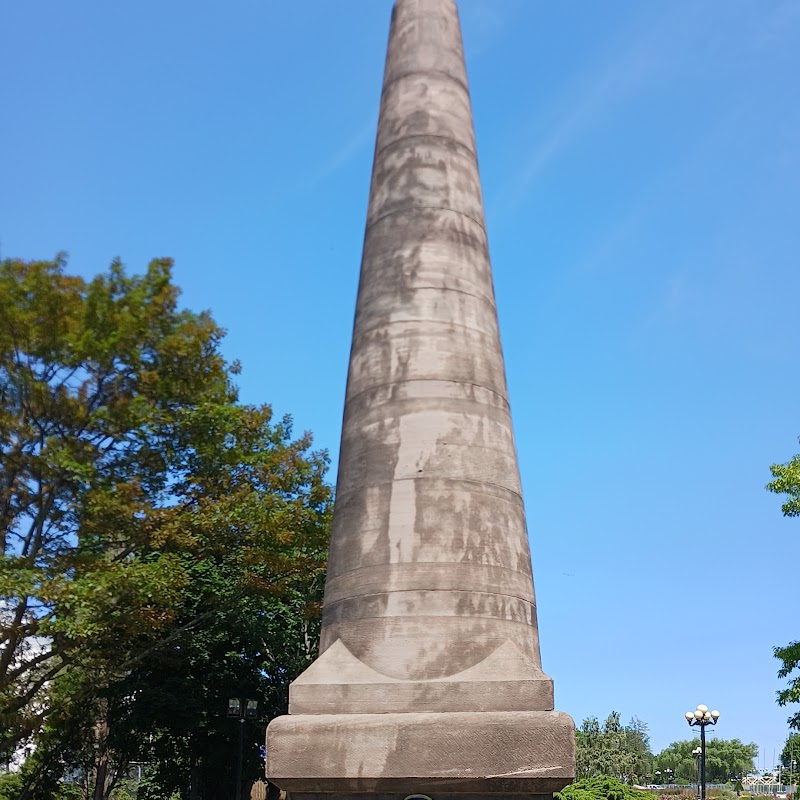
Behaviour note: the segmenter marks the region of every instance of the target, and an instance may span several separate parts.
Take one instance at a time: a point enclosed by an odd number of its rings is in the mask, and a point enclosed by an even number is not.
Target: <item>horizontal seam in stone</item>
[[[377,331],[391,326],[422,323],[427,326],[433,325],[440,326],[446,326],[468,331],[474,332],[482,336],[490,338],[495,338],[495,332],[490,332],[461,323],[443,320],[434,320],[427,318],[411,318],[381,322],[365,330],[357,331],[354,330],[352,339],[354,344],[356,339],[367,336]]]
[[[511,599],[518,600],[536,609],[535,600],[504,592],[451,588],[453,589],[432,588],[412,589],[394,589],[378,592],[367,592],[362,594],[352,595],[331,601],[331,605],[351,600],[367,597],[378,597],[391,594],[414,592],[456,592],[471,595],[475,594],[496,597],[506,597]],[[326,602],[326,608],[330,606]]]
[[[521,493],[509,488],[490,481],[480,481],[464,478],[455,478],[439,477],[432,480],[436,480],[467,483],[483,486],[492,486],[513,495],[522,501],[522,497]],[[391,480],[375,483],[361,484],[356,488],[359,490],[384,486],[403,481],[427,480],[429,476],[424,476],[421,478],[415,476],[408,478],[395,478]],[[337,489],[336,496],[337,498],[343,493]]]
[[[387,149],[395,147],[410,140],[417,139],[440,139],[451,142],[464,150],[475,159],[477,165],[477,155],[474,149],[453,137],[440,134],[424,133],[408,134],[392,141],[375,151],[372,162],[376,163],[378,159]]]
[[[430,289],[443,292],[452,292],[461,294],[475,299],[481,302],[489,305],[494,313],[496,320],[496,305],[493,298],[459,289],[450,287],[427,285],[417,285],[405,287],[400,291],[407,292],[412,292],[424,289]],[[358,302],[358,308],[372,305],[372,301],[366,300]]]
[[[508,589],[504,592],[483,591],[482,594],[498,594],[521,599],[536,607],[536,596],[532,574],[520,572],[511,568],[502,568],[516,576],[513,580],[493,580],[489,579],[489,583],[501,584]],[[334,595],[343,591],[337,586],[343,581],[355,581],[360,584],[359,576],[353,574],[374,569],[380,569],[387,566],[401,568],[400,573],[404,574],[406,569],[410,571],[417,567],[420,563],[432,563],[441,568],[448,568],[454,565],[448,562],[397,562],[388,564],[384,563],[352,568],[332,574],[325,587],[327,592],[329,584],[335,587]],[[518,596],[514,591],[514,585],[520,581],[525,582],[526,588],[531,587],[533,594],[533,600]],[[401,589],[396,591],[451,591],[470,592],[466,589]],[[470,579],[479,580],[482,576],[473,574]],[[387,575],[382,579],[387,582],[392,579]]]
[[[472,386],[488,392],[502,400],[505,408],[510,411],[510,404],[506,396],[488,387],[468,381],[447,380],[435,379],[409,379],[405,380],[391,381],[367,388],[355,394],[345,398],[345,405],[355,399],[368,392],[374,391],[391,386],[401,385],[408,383],[427,383],[431,381],[441,383],[450,383],[465,386]],[[444,398],[443,399],[451,400],[454,398]],[[407,398],[414,400],[421,398]]]
[[[447,206],[421,205],[413,205],[390,211],[373,220],[366,225],[365,237],[374,225],[386,218],[399,213],[417,210],[434,210],[449,211],[472,221],[486,234],[485,228],[484,224],[468,214]]]
[[[465,614],[447,613],[445,614],[435,614],[423,615],[431,618],[448,619],[480,619],[509,621],[513,623],[524,624],[528,627],[538,631],[535,625],[531,625],[522,620],[511,617],[486,614]],[[366,615],[362,615],[352,618],[326,620],[323,613],[323,624],[327,625],[372,619],[381,620],[420,619],[420,614],[409,613],[400,615],[378,615],[372,614]]]
[[[488,243],[486,237],[485,227],[481,225],[481,229],[484,233],[484,238],[482,239],[469,233],[460,230],[458,234],[461,237],[467,238],[475,242],[481,250],[485,251],[488,259]],[[376,224],[386,217],[385,216],[376,220],[371,224]],[[467,215],[461,215],[464,216],[471,220],[473,219]],[[440,242],[449,240],[437,240]],[[453,213],[460,214],[461,212],[454,212]],[[414,209],[405,209],[409,211]],[[443,209],[447,211],[451,209]],[[436,240],[428,240],[432,242]],[[385,215],[389,216],[390,214]]]
[[[358,566],[346,571],[346,573],[339,573],[339,575],[348,574],[355,571],[362,570],[370,570],[380,567],[414,567],[428,565],[438,567],[445,565],[449,568],[454,567],[476,567],[493,569],[525,576],[530,580],[530,574],[521,572],[514,568],[499,565],[485,564],[474,562],[424,561],[417,561],[413,562],[386,562],[382,564]]]
[[[390,81],[384,81],[382,86],[381,101],[387,89],[395,83],[406,78],[416,75],[437,75],[442,76],[462,88],[466,93],[469,101],[469,90],[467,85],[459,79],[448,73],[441,70],[429,69],[425,70],[412,70],[393,77]]]
[[[528,709],[492,710],[477,712],[473,709],[454,711],[413,711],[414,718],[423,718],[435,724],[446,714],[446,721],[474,720],[479,713],[484,717],[491,715],[494,719],[487,721],[488,725],[494,723],[497,727],[508,728],[510,720],[518,719],[520,724],[530,721],[530,715],[536,715],[537,723],[544,716],[552,717],[562,713],[551,709],[545,710]],[[313,727],[333,724],[347,729],[347,726],[362,726],[364,722],[357,717],[369,717],[372,722],[377,717],[400,717],[407,718],[408,712],[385,711],[373,712],[357,712],[338,711],[334,713],[303,713],[278,717],[290,731],[302,730],[306,726]],[[398,679],[381,673],[377,673],[391,681],[386,683],[344,684],[352,687],[371,686],[401,686],[411,684],[425,684],[430,685],[454,683],[470,686],[471,681],[452,681],[459,673],[443,678],[423,679]],[[445,776],[425,779],[425,786],[447,784],[452,784],[456,779]],[[312,686],[321,687],[343,685],[339,684],[300,684],[301,688]],[[515,795],[505,794],[500,797],[535,797],[529,794]],[[548,727],[551,720],[547,720],[548,725],[530,726],[533,731]],[[408,779],[392,778],[391,781],[402,781],[407,784]],[[306,783],[319,780],[306,778]],[[489,681],[489,683],[501,683],[502,681]],[[282,779],[278,776],[274,776],[276,781]],[[333,779],[344,782],[348,779]],[[572,734],[572,723],[568,729]],[[487,792],[483,795],[491,797]],[[317,797],[325,796],[317,793]],[[475,797],[481,797],[479,792]]]
[[[454,562],[427,561],[423,562],[413,562],[387,563],[356,567],[340,572],[330,578],[330,581],[337,581],[345,576],[352,576],[353,573],[361,571],[369,571],[386,567],[414,569],[421,565],[430,565],[439,568],[445,567],[449,569],[462,566],[482,568],[488,568],[519,576],[528,583],[532,583],[532,575],[529,573],[525,573],[513,568],[494,565],[488,565],[472,562]]]

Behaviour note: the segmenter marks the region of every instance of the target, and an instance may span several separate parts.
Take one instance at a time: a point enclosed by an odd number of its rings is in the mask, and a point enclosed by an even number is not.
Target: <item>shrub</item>
[[[16,800],[23,787],[21,776],[17,773],[8,772],[0,775],[0,800]]]
[[[653,795],[648,792],[635,789],[612,777],[604,776],[594,778],[582,779],[574,782],[554,795],[555,800],[653,800]]]

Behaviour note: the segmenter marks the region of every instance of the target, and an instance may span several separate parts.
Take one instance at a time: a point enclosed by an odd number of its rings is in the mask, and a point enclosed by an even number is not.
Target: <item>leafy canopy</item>
[[[786,499],[781,508],[785,516],[800,516],[800,453],[784,464],[774,464],[769,467],[774,479],[765,486],[768,490],[778,494],[786,495]]]
[[[706,740],[706,778],[709,783],[723,783],[749,773],[753,767],[753,760],[757,755],[758,749],[755,743],[746,744],[737,739],[726,740],[714,737]],[[698,739],[692,739],[674,742],[658,754],[655,759],[655,768],[660,770],[663,775],[665,769],[671,769],[677,781],[690,783],[696,780],[696,765],[691,751],[698,746]]]
[[[635,789],[615,778],[608,776],[585,778],[577,780],[559,792],[554,793],[555,800],[653,800],[653,795],[646,791]]]
[[[781,507],[784,516],[794,517],[800,515],[800,454],[793,457],[788,463],[771,465],[770,470],[774,479],[766,485],[767,490],[787,496]],[[787,646],[774,648],[774,656],[782,662],[777,677],[790,679],[787,687],[778,692],[778,705],[784,706],[790,703],[800,703],[800,641],[792,641]],[[800,711],[791,715],[788,720],[790,727],[800,730]]]
[[[629,784],[642,782],[643,778],[651,772],[652,758],[646,724],[635,718],[626,726],[621,723],[619,713],[613,711],[601,726],[596,717],[588,717],[576,731],[576,775],[580,778],[589,778],[597,776],[609,776]]]
[[[274,423],[269,407],[240,406],[232,380],[239,365],[226,363],[218,350],[223,334],[208,314],[179,310],[169,259],[154,260],[142,276],[128,276],[119,262],[91,281],[67,274],[63,257],[50,262],[0,261],[0,639],[0,745],[8,751],[34,736],[40,770],[52,772],[86,758],[124,767],[162,734],[197,767],[204,751],[192,735],[218,713],[219,692],[252,690],[271,710],[283,707],[286,686],[313,654],[324,573],[330,493],[324,481],[327,455],[312,452],[309,434],[294,440],[289,418]],[[167,722],[160,711],[169,685],[174,692],[173,717]],[[108,780],[100,796],[108,796],[114,780]]]
[[[778,672],[778,678],[789,678],[788,686],[778,692],[778,703],[781,707],[791,703],[800,703],[800,641],[794,641],[783,647],[774,647],[774,654],[781,662],[781,666]],[[800,731],[800,711],[796,711],[788,719],[789,726]]]
[[[782,772],[782,782],[797,784],[800,779],[800,733],[793,732],[788,735],[780,756],[780,765],[783,767]]]

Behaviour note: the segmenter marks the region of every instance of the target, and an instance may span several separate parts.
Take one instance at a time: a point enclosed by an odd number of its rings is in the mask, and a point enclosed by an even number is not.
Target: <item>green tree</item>
[[[63,257],[51,262],[0,261],[0,604],[0,743],[7,750],[33,736],[37,748],[30,764],[27,796],[45,797],[66,768],[81,766],[94,799],[107,798],[132,761],[153,757],[160,741],[172,754],[173,771],[201,769],[203,755],[231,736],[221,729],[224,693],[253,692],[269,715],[284,705],[286,685],[311,657],[316,641],[330,502],[325,453],[312,453],[310,435],[293,439],[290,419],[273,422],[270,408],[239,405],[232,379],[239,365],[226,363],[218,350],[223,333],[208,315],[179,310],[169,260],[153,261],[144,276],[128,277],[119,262],[90,282],[67,274]]]
[[[0,800],[17,800],[19,794],[22,790],[23,786],[22,779],[18,772],[7,772],[5,773],[0,773]]]
[[[626,751],[631,754],[633,768],[631,774],[632,782],[644,782],[646,777],[652,775],[654,767],[653,754],[651,750],[647,724],[635,717],[630,720],[625,729],[626,741]]]
[[[774,479],[765,486],[769,491],[786,496],[781,508],[784,515],[791,517],[800,515],[800,454],[793,457],[788,463],[771,465],[770,470]],[[792,641],[787,646],[774,648],[774,655],[782,663],[778,673],[779,678],[788,678],[789,682],[786,688],[778,692],[778,702],[780,706],[800,702],[800,641]],[[791,715],[788,720],[790,727],[800,730],[800,711]]]
[[[646,724],[635,718],[626,726],[622,725],[619,713],[613,711],[601,726],[596,717],[586,718],[576,733],[576,774],[579,779],[601,776],[613,777],[627,783],[639,783],[646,775],[651,774],[652,758]]]
[[[800,516],[800,453],[784,464],[774,464],[769,467],[774,479],[765,486],[768,490],[778,494],[787,495],[781,508],[784,515],[789,516]]]
[[[607,776],[584,778],[577,780],[554,795],[555,800],[653,800],[653,795],[648,792],[636,789],[614,778]]]
[[[800,778],[800,733],[792,732],[787,738],[780,756],[780,764],[784,769],[783,774],[787,783],[797,783]]]
[[[778,703],[781,707],[793,703],[800,703],[800,641],[794,641],[783,647],[774,648],[774,655],[782,663],[778,673],[778,678],[789,678],[788,686],[778,692]],[[800,731],[800,710],[790,715],[787,721],[790,727]]]
[[[737,739],[727,740],[709,737],[706,742],[706,780],[711,783],[723,783],[751,772],[758,749],[754,743],[746,744]],[[679,782],[690,783],[696,781],[696,765],[692,751],[699,744],[696,739],[674,742],[655,756],[655,768],[663,774],[666,769],[671,769]]]

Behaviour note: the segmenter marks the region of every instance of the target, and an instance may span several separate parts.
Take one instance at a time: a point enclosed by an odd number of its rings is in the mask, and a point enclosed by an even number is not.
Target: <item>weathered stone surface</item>
[[[570,717],[557,712],[498,712],[492,713],[433,713],[284,716],[270,724],[266,750],[281,765],[271,771],[271,778],[295,796],[307,793],[382,793],[404,795],[419,791],[430,795],[515,793],[541,794],[562,788],[572,777],[574,753],[574,730]]]
[[[541,670],[530,558],[492,284],[469,99],[457,14],[453,0],[397,0],[392,16],[349,369],[319,658],[290,688],[290,715],[271,722],[268,737],[268,775],[296,799],[356,793],[371,800],[401,798],[416,791],[439,797],[546,795],[570,782],[574,766],[573,726],[568,716],[554,712],[552,682]]]
[[[350,363],[328,577],[331,594],[326,593],[322,650],[338,641],[372,669],[391,678],[429,680],[456,675],[482,661],[509,639],[527,656],[535,680],[541,680],[528,546],[497,322],[465,73],[455,5],[448,0],[401,0],[395,4],[388,51]],[[472,568],[471,582],[455,586],[446,575],[468,563]],[[364,590],[365,566],[380,570],[384,586]],[[426,568],[428,585],[411,590],[404,577]],[[506,573],[500,582],[492,577],[498,567]]]
[[[307,670],[292,684],[289,714],[315,714],[336,713],[345,707],[352,713],[383,713],[389,700],[393,712],[442,711],[547,711],[553,708],[552,680],[539,671],[531,670],[529,657],[507,639],[495,651],[472,667],[452,677],[413,680],[396,678],[377,672],[353,654],[338,640]]]

